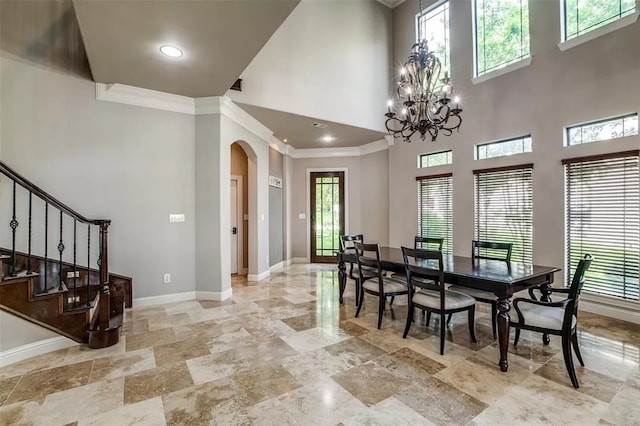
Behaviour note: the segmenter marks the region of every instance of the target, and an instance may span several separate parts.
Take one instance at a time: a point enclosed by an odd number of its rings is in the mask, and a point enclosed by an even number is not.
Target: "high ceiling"
[[[114,0],[106,1],[74,0],[73,2],[94,79],[98,82],[123,84],[192,97],[220,96],[224,94],[281,24],[298,4],[300,0],[256,0],[226,1],[210,0],[148,1]],[[184,56],[178,60],[166,57],[159,53],[159,47],[166,44],[174,45],[184,50]]]
[[[347,125],[303,116],[245,104],[238,105],[275,133],[276,137],[297,149],[339,147],[351,147],[358,146],[385,138],[384,133]],[[313,123],[318,123],[327,127],[313,127]],[[325,136],[332,140],[324,140]]]

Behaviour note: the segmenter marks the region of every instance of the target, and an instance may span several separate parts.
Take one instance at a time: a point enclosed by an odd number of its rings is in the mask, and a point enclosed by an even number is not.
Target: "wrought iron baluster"
[[[58,247],[59,255],[59,282],[58,291],[64,291],[63,283],[62,262],[63,252],[65,247],[63,241],[63,213],[61,209],[59,217],[59,226],[60,232],[59,236],[60,236]]]
[[[91,231],[90,224],[87,225],[88,232],[87,243],[88,241],[87,260],[87,279],[86,292],[87,302],[86,300],[87,307],[90,307],[91,303],[90,302],[90,242],[91,238],[90,237]]]
[[[48,293],[48,281],[47,283],[48,269],[48,202],[45,202],[45,227],[44,250],[44,289],[43,293]]]
[[[74,288],[73,295],[73,307],[76,308],[77,306],[77,282],[76,284],[77,278],[77,264],[76,260],[77,250],[77,219],[74,218],[73,239],[74,243],[73,244],[73,290]]]
[[[27,270],[27,274],[32,274],[31,266],[32,242],[32,195],[33,195],[31,191],[29,191],[29,204],[28,227],[28,251]]]
[[[12,230],[12,260],[10,276],[16,276],[16,230],[19,225],[18,221],[16,219],[16,183],[17,182],[13,181],[13,194],[12,219],[10,222],[10,226]]]

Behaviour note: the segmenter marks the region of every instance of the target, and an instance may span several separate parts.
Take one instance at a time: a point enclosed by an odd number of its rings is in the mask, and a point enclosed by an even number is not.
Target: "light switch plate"
[[[183,214],[170,214],[169,217],[169,222],[185,222],[185,215]]]
[[[299,213],[299,219],[306,219],[306,214],[304,213]]]

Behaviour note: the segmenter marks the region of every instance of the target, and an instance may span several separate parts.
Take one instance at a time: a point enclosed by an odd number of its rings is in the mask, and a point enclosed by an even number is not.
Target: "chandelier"
[[[390,135],[403,138],[405,142],[410,142],[412,136],[417,132],[424,141],[428,132],[432,141],[435,141],[440,132],[449,137],[454,130],[459,130],[462,120],[460,114],[462,110],[459,105],[459,97],[452,98],[452,90],[451,80],[445,70],[443,78],[440,78],[441,68],[441,62],[433,51],[429,51],[427,41],[423,39],[413,45],[410,55],[400,71],[400,77],[397,83],[396,95],[401,107],[399,114],[392,110],[394,106],[394,101],[389,99],[385,125]],[[420,1],[420,16],[422,16],[422,6]]]

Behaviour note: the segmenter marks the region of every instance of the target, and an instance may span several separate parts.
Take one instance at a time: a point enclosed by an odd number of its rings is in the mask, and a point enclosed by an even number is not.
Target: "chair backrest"
[[[512,243],[506,243],[472,240],[472,260],[479,259],[502,260],[507,262],[511,262]]]
[[[355,250],[355,242],[363,243],[364,242],[363,238],[363,234],[355,234],[351,235],[341,235],[339,239],[340,243],[340,249],[342,252]]]
[[[413,249],[402,246],[402,250],[410,297],[415,292],[414,287],[418,287],[439,292],[441,297],[441,308],[444,309],[444,295],[445,287],[443,267],[442,251]]]
[[[586,280],[585,275],[586,272],[589,268],[593,260],[592,256],[586,253],[580,260],[573,275],[571,284],[569,290],[569,296],[568,298],[573,300],[574,307],[573,311],[577,310],[577,307],[581,291]]]
[[[358,242],[354,242],[354,248],[356,255],[356,259],[358,266],[360,277],[363,278],[363,266],[370,270],[377,270],[379,278],[382,278],[382,273],[379,248],[378,244],[366,244]]]
[[[429,237],[415,236],[414,245],[414,249],[420,249],[424,250],[435,249],[441,251],[442,249],[444,238],[433,238]]]

